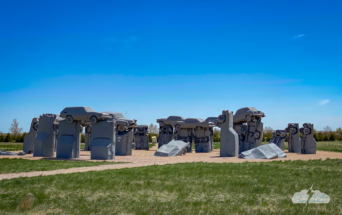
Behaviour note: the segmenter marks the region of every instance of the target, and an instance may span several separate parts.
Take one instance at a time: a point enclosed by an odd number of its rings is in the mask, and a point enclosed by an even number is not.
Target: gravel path
[[[152,157],[158,147],[155,146],[148,151],[142,150],[133,150],[132,156],[115,156],[115,162],[129,162],[131,163],[102,165],[98,166],[63,169],[48,171],[39,171],[19,173],[0,174],[0,180],[24,177],[30,177],[72,173],[92,171],[98,171],[110,169],[117,169],[156,165],[161,165],[178,163],[197,162],[227,163],[257,162],[267,162],[277,160],[306,160],[319,159],[324,160],[328,158],[334,159],[337,158],[342,159],[342,153],[335,152],[319,151],[315,154],[307,155],[303,154],[287,153],[287,158],[268,160],[259,159],[251,160],[240,159],[236,157],[219,157],[219,150],[217,149],[210,153],[188,153],[184,156],[168,157]],[[20,156],[1,156],[1,158],[20,158],[33,160],[44,159],[59,160],[55,158],[49,158],[33,157],[31,153],[30,155]],[[90,159],[90,151],[81,151],[81,155],[80,158],[71,160],[83,160],[97,162]]]

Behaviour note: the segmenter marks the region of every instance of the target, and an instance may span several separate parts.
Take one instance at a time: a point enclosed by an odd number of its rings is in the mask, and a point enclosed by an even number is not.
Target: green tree
[[[154,134],[158,134],[159,133],[159,129],[158,128],[156,124],[155,126],[152,122],[148,127],[148,132]]]
[[[318,132],[319,141],[324,141],[324,138],[325,136],[323,132]]]
[[[81,134],[81,143],[85,143],[85,134]]]
[[[4,142],[6,137],[1,131],[0,134],[0,142]]]
[[[21,135],[21,139],[20,142],[24,142],[25,138],[25,137],[27,134],[27,132],[25,132]]]
[[[265,127],[263,131],[263,137],[264,141],[268,142],[272,137],[273,135],[272,136],[273,129],[270,127]]]
[[[214,128],[213,133],[213,141],[216,142],[220,142],[220,129]]]
[[[17,119],[13,119],[13,121],[11,125],[9,130],[12,135],[15,140],[19,134],[20,135],[21,135],[23,128],[19,128],[19,122],[17,122]]]
[[[329,141],[329,138],[327,134],[326,133],[323,140],[325,141]]]
[[[152,137],[155,136],[157,137],[157,143],[159,139],[159,134],[154,133],[150,133],[148,134],[149,138],[149,142],[152,142]]]
[[[13,142],[12,137],[10,133],[7,133],[6,137],[4,142],[12,142],[12,140]]]
[[[21,134],[17,134],[17,136],[15,138],[15,142],[21,142],[22,136]]]
[[[333,134],[335,133],[331,133],[330,136],[329,140],[331,141],[335,141],[336,139],[335,135]]]
[[[316,141],[320,141],[319,136],[317,133],[314,133],[314,138]]]
[[[342,128],[337,128],[335,132],[336,134],[336,138],[340,140],[342,139]]]

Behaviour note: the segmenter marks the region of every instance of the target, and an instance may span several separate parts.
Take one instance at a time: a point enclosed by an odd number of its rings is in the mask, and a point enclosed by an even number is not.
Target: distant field
[[[0,160],[0,174],[7,173],[32,172],[30,171],[46,171],[60,169],[64,169],[80,167],[84,167],[104,165],[115,164],[120,164],[125,162],[109,162],[103,161],[99,162],[83,161],[79,161],[57,160],[50,160],[46,159],[38,160],[19,159],[15,158],[12,159],[8,158],[3,158],[1,159]]]
[[[16,151],[23,150],[23,143],[12,143],[4,142],[0,142],[0,150],[5,151]]]
[[[7,151],[22,151],[23,149],[23,143],[12,143],[4,142],[0,142],[0,150]],[[81,149],[84,149],[85,148],[85,144],[83,143],[81,143]]]
[[[328,160],[323,161],[319,160],[305,161],[280,161],[253,163],[248,162],[240,163],[189,163],[110,170],[95,172],[65,174],[27,178],[20,178],[0,181],[0,214],[16,214],[20,213],[29,214],[190,214],[282,214],[342,214],[342,160]],[[304,189],[308,190],[312,185],[314,190],[318,190],[330,196],[330,204],[293,204],[291,200],[294,194]]]

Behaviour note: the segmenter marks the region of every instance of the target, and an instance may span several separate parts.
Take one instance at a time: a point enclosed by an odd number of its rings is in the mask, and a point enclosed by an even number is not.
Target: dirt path
[[[342,159],[342,153],[321,151],[317,151],[317,154],[307,155],[303,154],[287,153],[287,158],[283,158],[270,160],[263,160],[259,159],[251,160],[240,159],[236,157],[219,157],[219,150],[217,149],[210,153],[188,153],[184,156],[168,157],[152,157],[157,148],[156,146],[147,151],[133,150],[132,156],[115,156],[115,162],[129,162],[131,163],[103,165],[88,167],[84,167],[46,171],[39,171],[19,173],[0,174],[0,180],[24,177],[47,176],[47,175],[66,174],[80,172],[95,171],[99,171],[111,169],[117,169],[156,165],[161,165],[178,163],[195,162],[229,163],[256,162],[267,162],[277,160],[305,160],[320,159],[324,160],[328,158],[334,159],[337,158]],[[1,158],[20,158],[33,160],[44,159],[58,160],[55,158],[49,158],[33,157],[31,153],[30,155],[20,156],[1,156]],[[83,160],[97,162],[90,159],[90,151],[81,151],[81,155],[80,158],[71,160]]]

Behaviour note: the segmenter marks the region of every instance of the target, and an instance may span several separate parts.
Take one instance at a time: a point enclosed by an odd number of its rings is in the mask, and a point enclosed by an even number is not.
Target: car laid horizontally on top
[[[80,121],[90,121],[91,123],[95,123],[100,120],[110,119],[114,117],[107,113],[104,113],[96,112],[93,108],[89,107],[67,107],[63,109],[60,114],[61,117],[66,118],[67,123],[71,123],[75,120]]]

